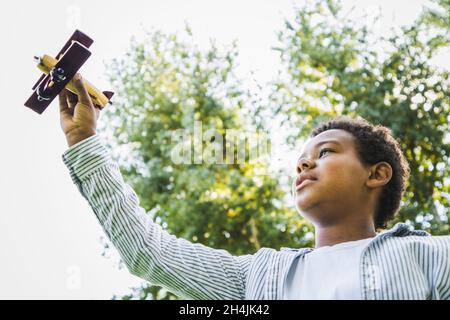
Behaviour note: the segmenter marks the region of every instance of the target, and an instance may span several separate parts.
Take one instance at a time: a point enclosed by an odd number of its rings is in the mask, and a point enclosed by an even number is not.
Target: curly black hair
[[[399,143],[394,138],[390,129],[381,125],[373,125],[362,117],[354,118],[347,116],[339,116],[320,124],[312,130],[310,136],[311,138],[325,131],[333,129],[339,129],[347,131],[355,137],[355,142],[357,154],[361,162],[365,165],[372,165],[382,161],[389,163],[393,171],[391,180],[385,186],[379,197],[375,212],[374,222],[376,229],[381,229],[386,228],[387,223],[394,218],[399,208],[402,196],[406,188],[406,183],[410,174],[410,170],[409,165],[401,150]]]

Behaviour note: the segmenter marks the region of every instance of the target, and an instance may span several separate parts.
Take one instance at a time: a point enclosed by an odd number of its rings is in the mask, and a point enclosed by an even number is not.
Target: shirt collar
[[[379,237],[383,238],[391,236],[401,237],[410,236],[431,236],[428,232],[421,230],[414,230],[414,228],[405,223],[396,223],[391,229],[383,231],[375,236],[372,240]],[[300,254],[306,253],[312,251],[313,249],[308,247],[306,248],[297,248],[281,247],[280,250],[283,251],[294,251]]]

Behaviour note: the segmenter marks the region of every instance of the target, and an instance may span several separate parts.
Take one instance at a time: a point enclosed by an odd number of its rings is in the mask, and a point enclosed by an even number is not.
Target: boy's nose
[[[297,171],[300,172],[301,172],[306,169],[312,169],[314,166],[314,161],[306,158],[300,158],[297,164]]]

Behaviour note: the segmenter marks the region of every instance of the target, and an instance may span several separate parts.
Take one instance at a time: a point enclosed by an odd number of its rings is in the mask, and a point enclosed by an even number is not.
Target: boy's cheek
[[[339,189],[353,186],[357,182],[359,173],[359,168],[354,168],[349,162],[343,161],[331,163],[325,167],[318,173],[319,179],[321,184],[328,186],[334,186],[335,189]]]

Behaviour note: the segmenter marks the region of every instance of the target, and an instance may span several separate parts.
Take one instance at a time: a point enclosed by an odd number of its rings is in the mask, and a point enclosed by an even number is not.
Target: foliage
[[[294,145],[310,131],[311,127],[330,117],[342,114],[359,115],[374,123],[389,127],[399,141],[411,167],[411,176],[399,217],[390,224],[403,221],[436,234],[447,234],[449,230],[449,145],[445,141],[449,128],[450,81],[448,70],[441,71],[431,65],[429,61],[445,41],[433,41],[424,34],[427,30],[423,25],[406,26],[386,39],[373,33],[367,25],[361,25],[346,18],[338,2],[330,1],[324,2],[319,1],[298,10],[294,21],[286,21],[286,28],[279,35],[280,45],[277,49],[287,69],[285,77],[274,84],[275,89],[272,98],[273,111],[285,115],[285,125],[299,129],[286,139]],[[384,48],[377,51],[373,48]]]
[[[223,248],[236,255],[253,253],[263,246],[277,247],[307,245],[311,243],[302,237],[310,228],[293,209],[280,200],[286,195],[278,181],[269,172],[265,160],[231,164],[195,163],[194,151],[188,164],[175,164],[171,157],[174,146],[172,135],[176,129],[184,129],[191,135],[183,142],[190,143],[195,130],[195,121],[200,121],[204,132],[212,128],[225,137],[223,144],[228,143],[226,130],[233,129],[243,133],[256,131],[254,121],[248,121],[251,99],[233,75],[237,53],[234,45],[221,51],[212,42],[208,49],[203,51],[194,45],[191,33],[188,28],[183,34],[166,35],[159,32],[149,33],[142,42],[134,41],[129,51],[122,59],[114,61],[109,68],[110,76],[119,98],[104,114],[106,127],[117,140],[109,142],[116,145],[110,150],[120,150],[115,156],[121,166],[124,177],[133,187],[141,200],[141,206],[147,209],[152,218],[174,235],[215,248]],[[166,298],[170,296],[158,296],[154,288],[145,286],[131,297]],[[202,144],[204,156],[209,145],[223,146],[220,140],[206,140],[204,135]],[[249,143],[246,144],[246,155],[250,150]]]
[[[340,114],[359,115],[374,123],[388,126],[400,143],[411,166],[411,176],[398,218],[393,223],[403,221],[436,234],[449,234],[449,144],[449,71],[436,69],[430,62],[439,50],[448,46],[449,22],[449,0],[436,0],[434,9],[425,9],[414,25],[393,30],[389,38],[381,37],[367,24],[349,18],[338,2],[316,0],[295,9],[296,15],[292,21],[286,20],[284,29],[279,33],[279,44],[276,48],[285,67],[278,80],[270,83],[270,98],[261,102],[245,89],[235,74],[237,52],[236,45],[219,50],[213,41],[207,49],[196,47],[190,28],[181,34],[164,34],[160,32],[149,32],[143,41],[133,41],[126,55],[109,66],[109,77],[118,92],[116,102],[103,114],[105,129],[110,131],[112,150],[118,150],[114,155],[127,182],[131,184],[151,217],[172,234],[216,248],[223,248],[236,255],[252,253],[262,247],[299,247],[312,245],[311,226],[297,215],[286,197],[287,182],[282,179],[282,174],[270,172],[267,161],[234,164],[194,163],[194,151],[189,164],[175,164],[171,156],[173,131],[181,128],[194,135],[195,121],[201,121],[203,132],[213,129],[223,137],[229,128],[251,133],[257,129],[267,130],[274,119],[282,119],[277,130],[284,132],[286,140],[294,149],[318,122]],[[175,299],[174,295],[157,287],[144,284],[122,299]],[[231,141],[209,138],[200,142],[204,152],[210,146],[222,147]],[[190,135],[184,142],[195,144]]]

